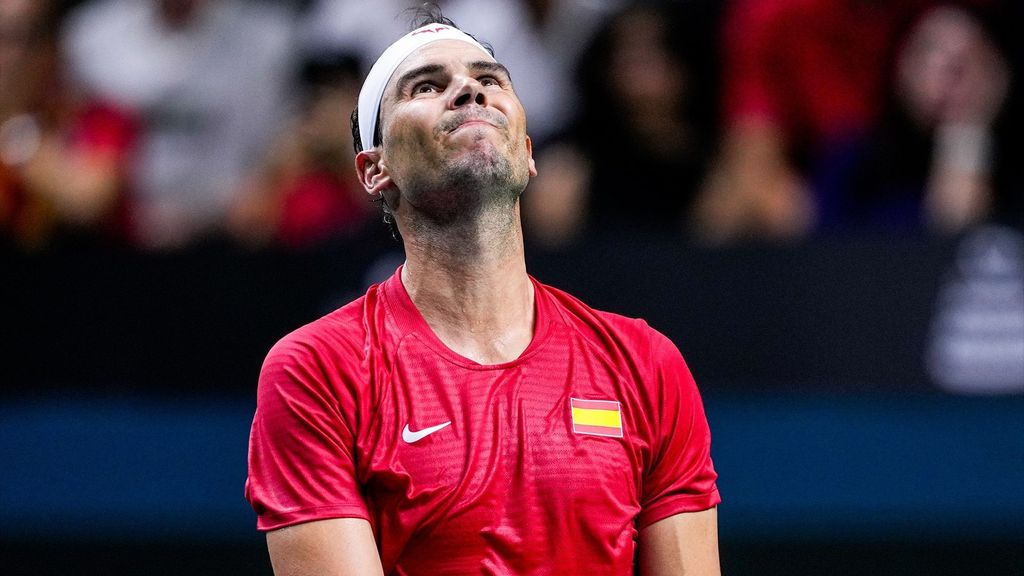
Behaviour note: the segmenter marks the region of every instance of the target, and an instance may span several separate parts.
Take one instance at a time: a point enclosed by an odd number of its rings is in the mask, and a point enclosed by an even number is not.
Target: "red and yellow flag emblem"
[[[574,433],[615,437],[623,437],[620,403],[615,401],[597,400],[586,400],[574,398],[570,398],[571,414]]]

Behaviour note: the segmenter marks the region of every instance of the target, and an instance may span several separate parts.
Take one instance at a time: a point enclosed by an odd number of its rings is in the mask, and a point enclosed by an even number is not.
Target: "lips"
[[[470,113],[462,113],[454,116],[443,123],[442,128],[444,132],[451,133],[461,128],[476,125],[484,125],[500,129],[504,128],[508,121],[498,114],[489,114],[485,111],[481,110]]]
[[[448,132],[450,133],[459,130],[459,129],[476,125],[495,127],[491,122],[485,120],[479,119],[471,119],[462,122],[457,125]]]

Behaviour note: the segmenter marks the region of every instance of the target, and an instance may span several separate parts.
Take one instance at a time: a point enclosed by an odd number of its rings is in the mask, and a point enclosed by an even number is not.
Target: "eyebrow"
[[[441,73],[445,71],[445,66],[438,64],[425,64],[425,65],[415,68],[406,72],[397,80],[395,89],[398,94],[404,94],[409,85],[417,79],[423,76],[428,76]],[[468,63],[467,67],[470,71],[478,73],[483,72],[488,72],[503,75],[511,83],[511,76],[507,68],[502,64],[492,61],[481,60]]]
[[[408,85],[418,78],[422,76],[437,74],[444,71],[444,67],[439,64],[427,64],[408,71],[399,78],[396,84],[396,91],[399,95],[404,94]]]
[[[480,61],[474,61],[467,66],[471,71],[478,72],[488,72],[501,74],[511,82],[511,75],[506,67],[498,62],[482,60]]]

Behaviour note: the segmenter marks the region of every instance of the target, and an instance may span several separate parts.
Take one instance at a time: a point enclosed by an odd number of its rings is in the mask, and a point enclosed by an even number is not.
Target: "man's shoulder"
[[[268,413],[284,410],[319,408],[323,402],[343,409],[346,414],[354,414],[361,399],[372,397],[372,392],[368,392],[372,382],[372,359],[375,351],[373,319],[377,316],[374,307],[376,287],[371,287],[367,294],[285,335],[270,350],[264,360],[259,374],[257,397],[258,409]]]
[[[360,355],[366,346],[368,307],[371,299],[369,295],[363,295],[343,306],[292,331],[283,337],[272,347],[267,356],[267,362],[293,360],[320,360],[346,355]]]
[[[548,289],[549,294],[573,339],[582,345],[587,354],[605,361],[622,375],[622,382],[633,382],[643,395],[650,398],[656,397],[660,386],[665,382],[664,375],[670,373],[677,376],[689,373],[678,347],[666,336],[641,319],[595,309],[562,290]]]
[[[603,347],[610,345],[623,346],[636,352],[637,347],[647,348],[667,342],[667,338],[651,326],[643,319],[594,308],[576,297],[561,289],[540,284],[555,304],[557,310],[567,325],[584,338]]]

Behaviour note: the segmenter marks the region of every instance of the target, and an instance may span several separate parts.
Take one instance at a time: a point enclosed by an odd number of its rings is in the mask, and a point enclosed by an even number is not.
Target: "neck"
[[[443,343],[458,354],[482,364],[497,364],[517,359],[532,340],[535,318],[533,286],[526,272],[518,205],[503,217],[482,217],[465,224],[439,230],[422,223],[402,228],[407,260],[402,271],[402,281],[413,302],[431,328]]]

